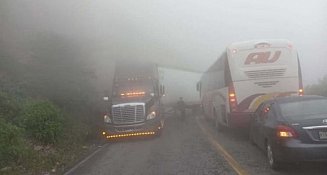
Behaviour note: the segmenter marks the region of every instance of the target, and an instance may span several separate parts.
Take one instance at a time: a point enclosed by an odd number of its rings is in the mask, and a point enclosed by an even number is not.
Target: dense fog
[[[66,1],[18,0],[2,0],[0,4],[0,54],[6,56],[18,59],[28,63],[35,57],[44,57],[51,47],[63,47],[69,54],[63,53],[60,49],[51,51],[54,57],[64,59],[79,59],[85,61],[87,65],[96,75],[97,91],[101,93],[110,88],[114,59],[126,59],[133,61],[140,59],[149,60],[160,65],[171,66],[198,71],[204,71],[212,64],[228,45],[233,42],[253,39],[280,38],[288,39],[293,42],[299,53],[302,68],[304,84],[308,85],[316,82],[327,73],[325,67],[327,63],[325,46],[327,42],[327,21],[326,2],[322,0],[308,1],[243,1],[239,0],[225,1],[176,1],[172,0],[160,1],[134,1],[130,0],[118,1],[97,0],[93,1],[78,0]]]

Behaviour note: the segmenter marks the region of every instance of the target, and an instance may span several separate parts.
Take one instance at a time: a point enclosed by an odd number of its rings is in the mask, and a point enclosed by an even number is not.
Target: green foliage
[[[21,159],[24,154],[25,150],[24,145],[23,147],[23,142],[21,134],[21,129],[9,123],[2,119],[0,119],[0,167],[2,167],[6,166],[11,163],[18,163]]]
[[[17,102],[13,97],[8,94],[1,91],[0,92],[0,118],[1,118],[7,121],[13,121],[18,115],[20,108]]]
[[[52,33],[40,33],[32,39],[26,47],[28,51],[23,59],[14,55],[5,55],[0,52],[0,89],[4,89],[13,94],[20,93],[33,98],[37,98],[48,99],[66,111],[74,112],[89,109],[93,104],[97,96],[94,87],[96,77],[94,71],[93,66],[88,63],[89,53],[85,52],[83,46],[79,43],[69,38]]]
[[[327,96],[327,75],[322,78],[324,79],[319,80],[319,82],[318,83],[313,85],[307,86],[305,90],[305,94],[310,95],[314,95]]]
[[[49,170],[59,162],[67,162],[74,161],[81,150],[81,145],[84,145],[87,139],[94,139],[92,133],[98,134],[96,124],[97,122],[96,117],[92,117],[97,110],[98,104],[96,104],[97,98],[96,88],[94,86],[96,77],[95,76],[92,65],[88,64],[89,53],[83,51],[83,46],[71,39],[66,37],[51,33],[40,33],[26,44],[26,52],[23,51],[16,55],[17,52],[0,52],[0,165],[16,167],[20,167],[24,173],[16,173],[19,174],[39,174],[45,170]],[[52,148],[48,150],[43,149],[39,151],[33,149],[40,143],[45,144],[55,144],[45,146]],[[46,99],[50,101],[38,101],[36,102],[32,99]],[[23,149],[25,154],[22,158],[20,156]],[[11,141],[3,140],[12,138]]]
[[[61,111],[54,105],[51,102],[47,101],[40,101],[38,102],[31,102],[26,105],[23,114],[25,127],[28,134],[38,141],[43,143],[46,144],[51,144],[57,142],[61,134],[62,136],[63,122],[63,115]]]

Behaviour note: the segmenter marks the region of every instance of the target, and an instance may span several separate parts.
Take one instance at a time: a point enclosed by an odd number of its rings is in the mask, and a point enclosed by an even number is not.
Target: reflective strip
[[[124,103],[120,104],[112,105],[112,107],[118,107],[131,106],[144,105],[146,104],[144,103]]]
[[[327,125],[324,125],[320,126],[315,126],[301,127],[304,129],[310,129],[308,130],[313,129],[322,129],[327,128]]]

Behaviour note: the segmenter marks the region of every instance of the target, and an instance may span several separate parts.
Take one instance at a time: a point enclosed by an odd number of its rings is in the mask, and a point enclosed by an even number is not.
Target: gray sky
[[[127,58],[131,59],[142,58],[170,65],[176,64],[182,67],[187,67],[198,70],[204,70],[212,64],[223,51],[227,45],[232,42],[251,39],[282,38],[291,40],[298,50],[302,66],[303,77],[305,85],[313,83],[327,73],[327,51],[326,47],[327,39],[327,0],[291,0],[287,1],[283,0],[268,1],[264,0],[204,0],[200,1],[182,0],[163,0],[159,1],[141,0],[69,0],[54,1],[34,0],[1,0],[0,5],[0,46],[4,47],[17,54],[17,49],[28,54],[30,49],[24,45],[40,33],[52,33],[74,40],[87,47],[88,57],[95,66],[110,64],[112,59]]]

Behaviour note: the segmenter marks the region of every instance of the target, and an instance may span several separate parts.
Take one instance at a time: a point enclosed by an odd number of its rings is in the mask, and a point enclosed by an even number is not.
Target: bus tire
[[[201,113],[204,117],[205,116],[205,112],[203,104],[201,104]]]
[[[215,127],[217,131],[222,132],[223,131],[223,127],[219,119],[220,118],[218,114],[217,116],[217,113],[215,109],[214,109],[215,123]]]

